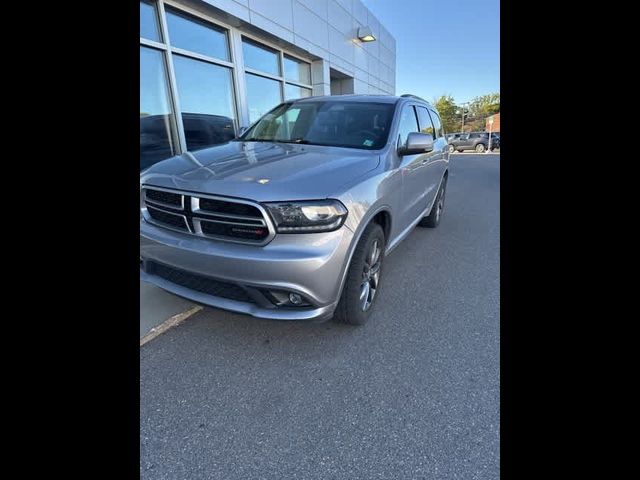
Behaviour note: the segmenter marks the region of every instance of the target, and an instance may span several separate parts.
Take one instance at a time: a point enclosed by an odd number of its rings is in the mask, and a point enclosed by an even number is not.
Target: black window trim
[[[416,108],[419,105],[412,103],[406,103],[402,108],[399,113],[398,118],[397,135],[396,140],[396,148],[401,148],[400,141],[401,132],[399,131],[401,126],[402,116],[404,112],[404,108],[411,108],[413,111],[415,121],[418,128],[417,133],[421,132],[420,131],[420,124]]]
[[[423,105],[415,105],[416,107],[416,115],[418,119],[418,124],[421,132],[423,129],[419,117],[417,110],[417,108],[422,108],[427,111],[427,118],[429,118],[429,121],[431,125],[431,127],[434,133],[436,132],[435,126],[431,117],[429,113],[429,108]],[[433,136],[434,140],[438,137]]]
[[[434,132],[439,132],[439,134],[436,138],[446,137],[445,136],[445,134],[441,118],[438,113],[434,110],[430,108],[427,108],[431,117],[432,124],[433,122],[433,118],[430,114],[436,115],[439,121],[440,128],[438,129],[435,128],[435,124],[433,125],[434,129]]]

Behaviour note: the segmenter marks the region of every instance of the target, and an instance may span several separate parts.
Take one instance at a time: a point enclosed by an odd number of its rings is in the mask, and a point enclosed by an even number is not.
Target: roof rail
[[[422,101],[426,103],[430,103],[428,101],[418,96],[411,94],[404,94],[400,96],[406,98],[413,98]]]

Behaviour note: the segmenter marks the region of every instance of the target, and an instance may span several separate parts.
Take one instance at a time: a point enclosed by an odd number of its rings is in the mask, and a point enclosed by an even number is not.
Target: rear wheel
[[[452,145],[449,145],[448,149],[449,153],[454,153],[455,149],[456,148]]]
[[[484,144],[480,143],[476,145],[475,150],[478,153],[483,153],[485,150],[486,149]]]
[[[379,290],[382,260],[383,260],[386,243],[383,231],[380,225],[373,223],[367,226],[355,250],[350,264],[342,294],[334,315],[334,321],[354,325],[362,325],[367,321],[371,313],[373,305]]]
[[[438,226],[442,216],[444,205],[447,178],[445,177],[442,182],[439,190],[434,204],[429,215],[425,217],[420,221],[418,225],[423,227],[434,228]]]

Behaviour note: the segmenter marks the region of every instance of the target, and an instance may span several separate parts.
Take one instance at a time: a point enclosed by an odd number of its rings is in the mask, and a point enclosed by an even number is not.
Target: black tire
[[[463,153],[463,149],[458,149],[457,152],[459,153]]]
[[[445,177],[442,182],[436,197],[436,199],[429,215],[425,217],[420,221],[418,225],[422,227],[435,228],[439,225],[442,216],[444,205],[446,190],[447,177]]]
[[[454,153],[455,149],[453,145],[449,145],[448,149],[449,153]]]
[[[356,325],[363,325],[368,319],[372,311],[376,299],[379,295],[382,262],[386,244],[384,233],[380,225],[371,222],[366,228],[356,247],[350,263],[342,294],[333,318],[334,322]],[[374,261],[377,273],[376,280],[372,277],[366,278],[367,271],[375,243],[379,252],[378,257]],[[365,289],[365,278],[370,286],[366,290],[367,296],[366,302],[362,300],[361,295]],[[369,296],[372,292],[372,296],[369,303]],[[375,283],[375,288],[372,288],[372,283]]]
[[[485,145],[481,143],[478,143],[475,148],[475,151],[478,153],[483,153],[486,149]]]

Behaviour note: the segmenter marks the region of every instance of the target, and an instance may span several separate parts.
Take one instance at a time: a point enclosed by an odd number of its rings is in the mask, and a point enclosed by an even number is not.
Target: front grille
[[[184,217],[180,215],[167,212],[163,210],[147,205],[147,210],[151,218],[157,222],[161,223],[171,227],[186,231],[189,231]]]
[[[239,203],[231,203],[231,202],[205,198],[200,198],[200,209],[207,212],[221,214],[238,215],[262,219],[262,214],[259,209],[251,205]]]
[[[198,236],[245,243],[262,245],[268,241],[273,232],[270,228],[268,219],[259,206],[247,201],[233,200],[220,197],[213,198],[183,193],[161,190],[149,187],[143,187],[143,199],[147,212],[146,219],[157,225],[180,230]]]
[[[234,238],[238,238],[254,240],[262,240],[268,236],[268,231],[266,227],[260,226],[234,225],[235,224],[220,223],[201,220],[201,227],[204,234],[212,236],[233,236]]]
[[[214,296],[247,303],[254,303],[253,300],[243,288],[237,285],[216,280],[202,275],[189,272],[156,262],[148,261],[146,267],[146,271],[151,275],[155,275],[180,286],[203,293]]]
[[[146,190],[146,199],[151,202],[155,203],[164,204],[174,207],[178,208],[182,208],[182,195],[175,193],[157,190]]]

